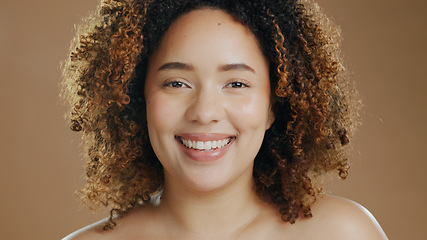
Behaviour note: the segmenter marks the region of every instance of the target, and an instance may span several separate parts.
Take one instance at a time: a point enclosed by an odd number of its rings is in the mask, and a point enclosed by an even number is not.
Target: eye
[[[183,88],[188,87],[188,85],[180,81],[176,80],[171,80],[173,81],[169,81],[163,84],[164,87],[179,88]]]
[[[248,86],[250,85],[245,82],[238,80],[240,81],[234,81],[228,84],[227,87],[236,88],[245,88],[250,87]]]

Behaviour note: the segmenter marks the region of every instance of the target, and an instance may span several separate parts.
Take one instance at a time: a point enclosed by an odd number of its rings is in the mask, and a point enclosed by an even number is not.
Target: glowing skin
[[[209,9],[192,11],[180,17],[172,24],[162,40],[158,49],[150,58],[145,86],[146,105],[149,137],[154,150],[164,168],[165,180],[160,206],[147,205],[130,209],[123,216],[116,219],[117,225],[113,230],[103,231],[104,220],[77,231],[63,239],[186,239],[256,240],[311,239],[329,240],[388,239],[372,215],[359,205],[347,200],[334,197],[318,198],[312,208],[313,218],[303,218],[293,225],[282,222],[278,208],[261,200],[256,193],[252,176],[253,162],[263,140],[265,130],[269,128],[274,118],[270,110],[269,66],[258,46],[256,39],[247,28],[222,11]]]
[[[246,184],[251,184],[252,178],[253,161],[261,145],[265,132],[271,125],[274,118],[270,110],[270,90],[268,62],[263,55],[254,36],[249,29],[222,11],[204,9],[193,11],[180,17],[172,24],[160,43],[159,48],[150,58],[145,85],[145,91],[149,137],[154,150],[164,168],[165,176],[165,188],[172,184],[179,184],[190,190],[205,192],[225,187],[237,181]]]

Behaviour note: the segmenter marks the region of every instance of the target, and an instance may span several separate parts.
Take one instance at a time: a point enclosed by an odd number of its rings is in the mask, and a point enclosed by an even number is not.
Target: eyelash
[[[181,81],[177,80],[171,80],[166,82],[161,86],[165,87],[178,88],[188,87],[189,86],[185,83]],[[250,84],[247,82],[243,80],[234,80],[226,85],[226,87],[237,88],[246,88],[250,87]]]
[[[229,83],[229,84],[226,85],[229,86],[232,88],[246,88],[250,87],[249,83],[243,80],[234,80],[234,81]],[[236,84],[240,85],[239,87],[235,86]]]
[[[181,81],[175,80],[171,80],[166,82],[163,84],[163,87],[181,88],[188,86],[188,85]],[[181,86],[177,86],[178,83]]]

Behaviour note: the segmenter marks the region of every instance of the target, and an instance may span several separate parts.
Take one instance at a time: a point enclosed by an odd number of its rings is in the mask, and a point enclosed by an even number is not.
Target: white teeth
[[[210,150],[212,145],[212,142],[208,141],[209,142],[205,142],[204,146],[205,150]]]
[[[183,139],[181,137],[181,141],[184,146],[188,148],[191,148],[199,150],[209,150],[214,149],[221,148],[225,146],[230,143],[230,138],[224,139],[225,140],[209,141],[204,142],[202,141],[194,141]]]

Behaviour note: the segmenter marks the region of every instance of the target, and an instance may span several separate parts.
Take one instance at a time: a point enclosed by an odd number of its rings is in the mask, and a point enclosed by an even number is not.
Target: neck
[[[184,233],[202,234],[206,237],[206,234],[228,234],[235,233],[248,227],[256,218],[265,204],[256,196],[255,187],[251,175],[246,178],[241,178],[235,183],[231,184],[226,187],[207,192],[202,192],[186,188],[179,184],[170,180],[165,175],[165,186],[160,207],[165,215],[169,220],[169,226],[175,226]]]

